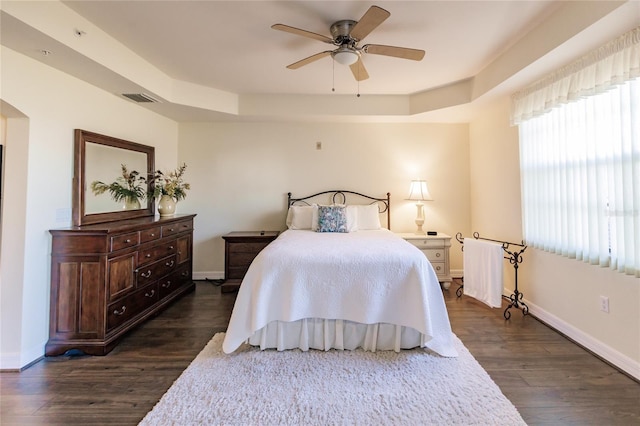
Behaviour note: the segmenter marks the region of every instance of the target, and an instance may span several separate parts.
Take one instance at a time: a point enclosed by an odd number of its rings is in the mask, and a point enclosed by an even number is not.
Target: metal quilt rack
[[[518,271],[519,265],[523,260],[522,255],[527,247],[523,241],[521,244],[480,237],[479,232],[473,232],[473,238],[500,243],[505,254],[504,258],[508,260],[513,265],[515,273],[515,288],[513,293],[509,296],[502,295],[502,298],[508,301],[509,303],[503,314],[506,320],[510,319],[511,315],[509,311],[512,307],[522,310],[524,316],[530,312],[528,306],[522,301],[523,295],[518,289]],[[462,245],[460,250],[464,251],[464,237],[459,231],[456,235],[456,240]],[[462,278],[463,282],[456,291],[457,298],[462,297],[464,285],[464,277]],[[511,246],[519,247],[521,249],[510,249]]]

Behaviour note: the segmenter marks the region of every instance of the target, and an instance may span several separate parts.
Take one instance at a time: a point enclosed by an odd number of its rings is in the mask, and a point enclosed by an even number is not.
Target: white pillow
[[[289,229],[298,230],[308,230],[313,229],[314,206],[290,206],[286,220],[286,224]],[[317,207],[316,210],[316,218],[315,222],[317,227]]]
[[[316,231],[317,231],[318,227],[318,220],[319,222],[318,215],[318,205],[314,203],[311,207],[312,207],[312,215],[311,230]]]
[[[380,221],[379,212],[377,204],[370,205],[357,205],[357,230],[374,230],[381,229],[381,225]]]
[[[347,232],[353,232],[358,230],[358,225],[357,220],[358,216],[358,209],[356,205],[348,205],[346,210],[347,226]]]

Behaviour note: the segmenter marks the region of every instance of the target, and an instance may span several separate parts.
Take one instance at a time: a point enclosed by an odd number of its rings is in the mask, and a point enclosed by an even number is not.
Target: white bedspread
[[[287,230],[260,252],[249,268],[240,288],[223,345],[223,350],[230,354],[254,333],[274,321],[295,321],[307,318],[341,319],[365,324],[386,323],[410,327],[425,335],[425,346],[443,356],[456,356],[449,320],[440,286],[433,268],[424,255],[417,248],[386,229],[346,233],[320,233],[304,230]]]

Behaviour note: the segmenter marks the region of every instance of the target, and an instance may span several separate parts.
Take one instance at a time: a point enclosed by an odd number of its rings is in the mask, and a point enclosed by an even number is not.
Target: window
[[[640,27],[530,87],[514,95],[513,121],[519,125],[523,223],[525,241],[531,246],[640,277],[640,100],[639,55]]]
[[[523,122],[519,125],[524,236],[528,244],[555,253],[640,276],[640,107],[640,80],[636,79],[603,93],[560,106],[542,115]]]

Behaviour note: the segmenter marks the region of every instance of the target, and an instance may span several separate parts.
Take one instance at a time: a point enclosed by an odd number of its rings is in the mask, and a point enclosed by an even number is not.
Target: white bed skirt
[[[254,333],[248,340],[249,345],[259,346],[261,350],[270,349],[276,349],[280,351],[299,348],[304,351],[311,349],[324,350],[334,349],[345,350],[352,350],[358,348],[374,352],[378,350],[393,350],[398,352],[402,349],[408,349],[425,346],[426,340],[425,335],[410,327],[382,323],[372,324],[364,324],[343,320],[309,318],[292,322],[274,321]]]

